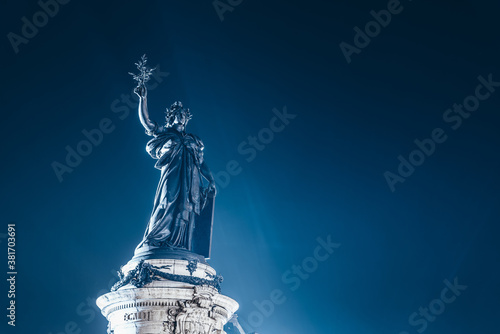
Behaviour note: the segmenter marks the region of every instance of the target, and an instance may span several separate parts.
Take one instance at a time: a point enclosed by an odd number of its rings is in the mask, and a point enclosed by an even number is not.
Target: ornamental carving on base
[[[225,334],[223,327],[225,322],[220,313],[215,310],[215,308],[222,308],[214,305],[213,299],[217,291],[214,287],[206,285],[195,286],[194,295],[192,301],[178,301],[180,308],[175,320],[175,331],[166,333],[179,334]]]
[[[167,316],[167,320],[163,322],[163,332],[166,333],[170,334],[174,334],[176,326],[176,318],[179,313],[179,308],[169,308],[166,313]]]

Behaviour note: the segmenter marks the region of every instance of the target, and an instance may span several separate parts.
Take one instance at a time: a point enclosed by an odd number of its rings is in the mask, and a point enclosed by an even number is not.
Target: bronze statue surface
[[[153,137],[147,144],[146,149],[152,158],[157,160],[155,166],[161,173],[154,200],[153,209],[142,242],[137,246],[136,254],[142,250],[148,250],[155,249],[177,251],[190,251],[208,258],[210,253],[213,207],[213,199],[216,193],[214,178],[203,158],[204,144],[200,138],[185,131],[187,123],[192,117],[190,111],[179,102],[174,102],[166,112],[166,124],[160,125],[150,119],[147,106],[147,90],[145,84],[153,70],[146,68],[146,58],[144,57],[136,64],[140,73],[133,78],[139,82],[134,91],[139,97],[139,118],[148,135]]]

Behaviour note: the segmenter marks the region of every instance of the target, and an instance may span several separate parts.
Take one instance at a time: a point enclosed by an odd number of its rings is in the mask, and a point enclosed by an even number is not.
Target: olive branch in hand
[[[138,82],[137,88],[138,87],[143,87],[147,81],[149,81],[151,75],[156,68],[149,68],[146,66],[147,60],[147,58],[145,54],[141,57],[141,59],[135,64],[140,72],[137,74],[129,72],[130,75],[132,75],[133,79]]]

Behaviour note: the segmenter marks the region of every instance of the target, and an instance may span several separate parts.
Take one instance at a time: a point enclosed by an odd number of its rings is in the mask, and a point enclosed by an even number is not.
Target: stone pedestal
[[[108,334],[158,334],[162,333],[177,334],[225,334],[223,327],[238,308],[238,303],[232,299],[219,293],[221,277],[217,276],[215,270],[206,263],[200,263],[196,260],[164,259],[145,259],[134,258],[122,268],[121,281],[114,286],[113,291],[102,296],[97,299],[97,304],[108,321]]]

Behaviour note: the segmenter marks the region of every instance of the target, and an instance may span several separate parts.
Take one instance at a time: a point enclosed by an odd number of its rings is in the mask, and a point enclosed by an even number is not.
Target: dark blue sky
[[[1,333],[105,333],[107,321],[90,306],[114,278],[113,273],[129,260],[146,227],[159,175],[145,149],[147,139],[132,102],[125,102],[135,84],[127,73],[144,52],[160,70],[148,95],[151,117],[161,123],[165,108],[178,99],[191,109],[194,116],[187,129],[204,139],[206,161],[219,178],[211,265],[224,276],[223,292],[240,302],[240,316],[248,329],[261,333],[310,334],[494,333],[500,313],[499,299],[499,166],[500,76],[498,38],[500,5],[491,1],[371,1],[235,1],[221,20],[211,1],[72,1],[52,9],[53,17],[36,14],[42,10],[36,1],[8,2],[2,9],[2,97],[1,250],[6,263],[7,223],[17,222],[17,256],[16,327],[6,326],[7,285],[1,285]],[[72,171],[56,176],[53,163],[66,164],[67,149],[76,149],[93,151],[73,164]],[[108,130],[96,144],[85,148],[86,132],[101,126]],[[346,58],[339,45],[344,42],[358,49]],[[317,247],[328,240],[335,244],[332,255]],[[35,19],[40,25],[37,32],[22,27]],[[368,22],[368,35],[356,37],[355,26],[364,31]],[[385,27],[373,23],[372,10],[377,14]],[[264,301],[281,294],[272,308]],[[225,180],[228,162],[236,172]],[[274,118],[286,112],[285,126]],[[429,155],[417,152],[419,140]],[[468,109],[454,110],[453,104],[465,104]],[[390,23],[382,11],[392,10]]]

